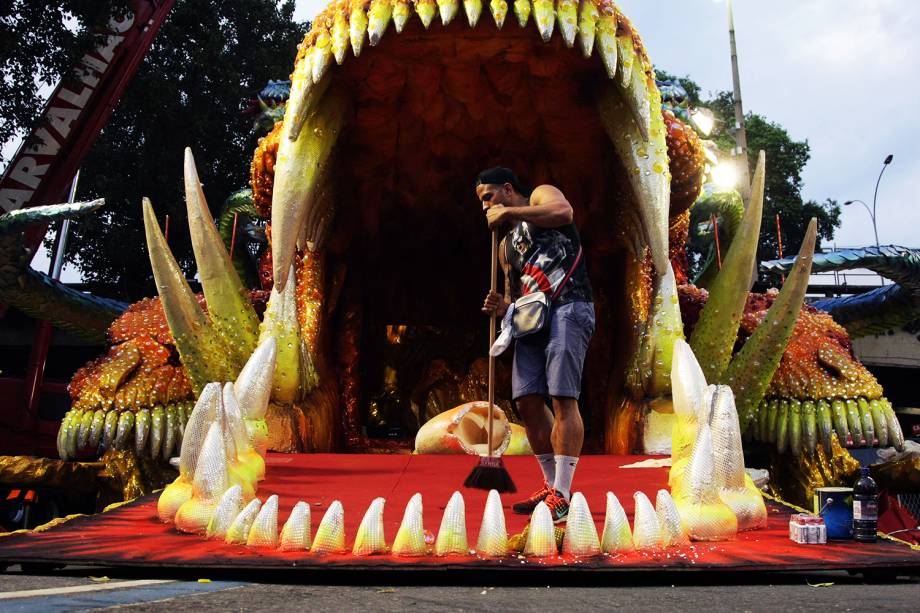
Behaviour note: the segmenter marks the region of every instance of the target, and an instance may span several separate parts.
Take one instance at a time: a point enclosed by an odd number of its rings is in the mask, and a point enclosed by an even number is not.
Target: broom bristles
[[[517,489],[501,458],[493,456],[482,456],[479,461],[465,481],[464,486],[468,488],[487,490],[495,490],[501,493],[515,493]]]

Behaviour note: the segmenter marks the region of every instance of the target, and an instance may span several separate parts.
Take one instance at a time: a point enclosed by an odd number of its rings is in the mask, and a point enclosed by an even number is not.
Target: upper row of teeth
[[[359,56],[366,40],[373,46],[378,44],[392,20],[397,33],[401,33],[414,10],[426,30],[437,12],[444,26],[452,22],[459,12],[461,0],[372,0],[368,2],[339,3],[333,10],[318,17],[300,52],[310,61],[309,74],[315,84],[323,77],[334,57],[338,64],[343,64],[349,44],[355,56]],[[514,0],[510,4],[521,28],[526,27],[531,15],[544,42],[549,42],[557,24],[566,45],[571,48],[577,39],[585,58],[591,57],[597,39],[600,53],[610,78],[616,74],[618,52],[627,54],[628,65],[620,65],[631,73],[633,61],[644,57],[633,38],[631,29],[610,0]],[[502,29],[508,13],[509,2],[505,0],[489,0],[489,10],[497,27]],[[462,5],[470,27],[476,26],[482,14],[483,0],[463,0]],[[624,23],[623,33],[617,37],[618,22]],[[625,74],[624,83],[628,83],[630,74]]]

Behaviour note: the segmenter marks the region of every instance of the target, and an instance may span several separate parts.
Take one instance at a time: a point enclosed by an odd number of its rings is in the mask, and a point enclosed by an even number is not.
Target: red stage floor
[[[883,541],[870,545],[842,542],[825,545],[798,545],[787,539],[789,508],[768,503],[769,525],[765,529],[740,534],[734,542],[698,543],[659,552],[639,552],[577,560],[569,558],[531,559],[514,556],[496,561],[469,556],[402,558],[390,556],[313,555],[307,552],[284,552],[230,545],[180,533],[156,520],[156,496],[148,496],[103,514],[76,518],[45,532],[13,534],[0,538],[0,563],[43,562],[119,566],[232,569],[313,567],[334,568],[472,568],[484,566],[506,568],[577,568],[597,570],[770,570],[777,571],[920,567],[920,552],[899,543]],[[345,455],[269,455],[267,475],[258,492],[260,499],[276,493],[280,498],[279,527],[299,499],[311,505],[313,532],[332,500],[339,499],[345,507],[346,539],[350,543],[371,500],[379,495],[386,499],[384,519],[388,544],[395,537],[407,500],[418,491],[423,494],[425,528],[436,535],[445,505],[453,491],[460,489],[465,497],[469,542],[475,545],[487,493],[462,488],[462,482],[476,461],[468,456]],[[585,494],[599,530],[603,527],[606,491],[615,492],[632,520],[634,490],[642,490],[654,501],[657,490],[666,486],[667,468],[621,468],[625,465],[647,458],[634,456],[584,456],[579,464],[574,489]],[[506,458],[516,485],[526,494],[540,484],[541,476],[532,457]],[[510,504],[518,495],[503,495],[509,534],[521,532],[529,518],[511,513]]]

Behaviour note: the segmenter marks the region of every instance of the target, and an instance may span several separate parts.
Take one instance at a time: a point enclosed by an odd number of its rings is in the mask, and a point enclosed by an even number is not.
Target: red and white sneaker
[[[529,497],[523,500],[516,502],[512,505],[513,512],[519,514],[530,515],[541,501],[544,501],[553,491],[547,482],[544,480],[542,488],[536,491]]]
[[[569,511],[569,501],[560,495],[553,489],[547,497],[543,501],[549,509],[555,525],[566,522]]]

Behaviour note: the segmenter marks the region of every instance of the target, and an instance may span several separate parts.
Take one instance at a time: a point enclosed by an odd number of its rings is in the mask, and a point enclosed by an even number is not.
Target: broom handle
[[[488,433],[488,456],[492,458],[493,452],[493,421],[494,399],[495,357],[491,355],[491,351],[489,351],[488,374],[488,400],[489,406],[487,431]],[[492,292],[497,292],[498,247],[498,228],[492,230],[491,241],[491,278],[490,283]],[[489,350],[495,342],[496,334],[496,316],[494,312],[490,317],[489,340]]]

